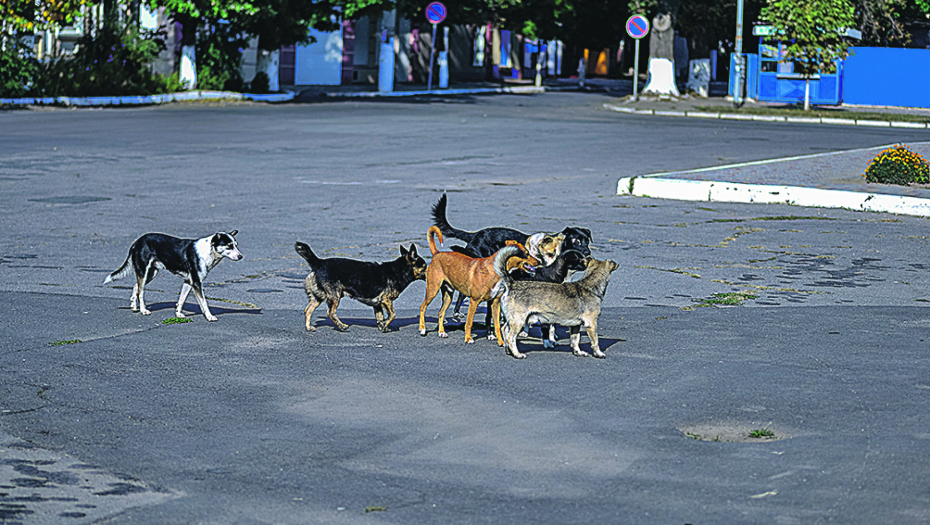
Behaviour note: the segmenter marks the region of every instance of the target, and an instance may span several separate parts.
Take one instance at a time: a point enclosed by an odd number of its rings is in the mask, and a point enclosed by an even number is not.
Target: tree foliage
[[[785,46],[785,58],[794,62],[796,72],[806,77],[810,77],[822,71],[827,72],[833,71],[835,61],[847,57],[849,44],[842,31],[855,26],[855,6],[848,0],[808,0],[802,3],[791,0],[769,0],[761,15],[763,20],[774,26]]]

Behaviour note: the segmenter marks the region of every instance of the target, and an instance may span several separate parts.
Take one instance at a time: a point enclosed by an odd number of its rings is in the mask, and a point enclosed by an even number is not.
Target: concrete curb
[[[898,121],[879,121],[863,119],[822,118],[798,117],[788,117],[773,115],[755,115],[690,111],[664,111],[648,109],[639,109],[615,106],[611,104],[603,104],[605,108],[612,111],[623,113],[642,115],[670,116],[731,120],[802,123],[840,125],[850,125],[878,127],[895,127],[915,129],[930,129],[930,124]]]
[[[790,186],[766,185],[653,177],[623,177],[618,181],[617,194],[644,197],[691,201],[775,204],[784,204],[808,207],[839,208],[852,210],[890,213],[930,217],[930,199],[882,194]]]
[[[324,94],[328,98],[365,98],[386,97],[391,98],[398,97],[455,95],[470,94],[538,94],[545,93],[547,88],[543,87],[527,86],[519,86],[515,87],[485,88],[463,89],[442,89],[415,91],[368,92],[328,92]]]
[[[56,97],[34,98],[0,98],[0,104],[20,106],[39,105],[58,105],[80,107],[99,107],[122,106],[151,105],[182,101],[211,100],[248,100],[273,103],[282,102],[293,100],[295,96],[294,92],[267,94],[257,94],[217,91],[198,90],[194,91],[146,96],[98,97]]]

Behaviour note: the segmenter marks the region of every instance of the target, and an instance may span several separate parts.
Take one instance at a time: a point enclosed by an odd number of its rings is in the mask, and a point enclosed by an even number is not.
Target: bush
[[[230,33],[227,24],[217,24],[210,30],[200,31],[197,46],[197,89],[208,90],[221,90],[241,92],[245,83],[239,72],[242,56],[241,48],[247,47],[248,42],[239,36],[235,36]]]
[[[256,94],[267,94],[270,90],[270,80],[268,75],[263,71],[259,71],[255,76],[250,84],[249,92]]]
[[[39,63],[31,55],[31,50],[17,38],[4,32],[0,34],[0,97],[7,98],[15,98],[25,96],[30,92],[39,71]]]
[[[39,94],[49,96],[110,96],[143,95],[163,92],[170,85],[170,81],[151,72],[150,66],[165,47],[165,43],[157,34],[147,32],[143,35],[137,28],[126,28],[114,34],[101,33],[96,38],[86,35],[79,40],[77,50],[72,58],[63,58],[45,65],[36,90]]]
[[[863,175],[868,183],[876,183],[906,185],[913,183],[924,184],[930,183],[930,165],[921,155],[908,149],[906,145],[896,145],[881,152],[869,162]]]

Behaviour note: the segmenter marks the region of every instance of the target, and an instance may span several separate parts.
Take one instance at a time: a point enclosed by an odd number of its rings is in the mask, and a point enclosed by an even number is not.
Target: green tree
[[[785,59],[794,61],[795,71],[805,77],[805,89],[804,110],[810,110],[810,78],[821,72],[831,72],[835,70],[835,61],[847,57],[849,44],[843,33],[845,29],[855,27],[855,6],[848,0],[808,0],[802,3],[791,0],[768,0],[767,6],[761,11],[763,20],[774,26],[785,45]]]

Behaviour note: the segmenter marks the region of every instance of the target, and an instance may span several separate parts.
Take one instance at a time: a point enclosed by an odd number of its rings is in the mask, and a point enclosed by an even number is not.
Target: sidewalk
[[[884,144],[873,148],[818,154],[669,173],[649,174],[637,177],[622,178],[618,182],[618,194],[680,200],[780,204],[894,213],[919,216],[930,216],[930,186],[904,186],[866,183],[863,173],[868,162],[882,150],[895,144]],[[930,117],[930,109],[848,106],[829,108],[837,116],[828,118],[781,117],[740,113],[735,110],[732,101],[722,96],[704,98],[687,96],[663,100],[653,97],[643,97],[636,102],[626,96],[604,105],[605,109],[627,114],[660,118],[675,117],[748,121],[767,123],[858,126],[904,128],[911,130],[927,129],[929,125],[904,121],[905,116]],[[925,158],[930,158],[930,129],[926,141],[906,144]],[[748,101],[742,107],[771,109],[785,106]],[[875,120],[874,114],[883,114],[886,120]],[[903,120],[894,120],[899,114]],[[867,113],[869,118],[860,118]]]

